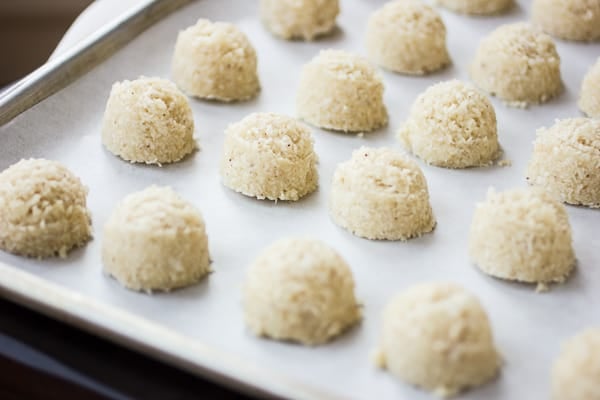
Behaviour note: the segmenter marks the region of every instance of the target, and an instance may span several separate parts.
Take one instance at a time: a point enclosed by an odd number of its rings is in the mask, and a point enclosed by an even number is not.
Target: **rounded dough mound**
[[[436,223],[430,204],[426,179],[417,164],[399,153],[387,148],[372,148],[362,147],[353,152],[351,159],[338,165],[334,174],[330,196],[329,207],[332,218],[335,223],[356,235],[367,239],[406,240],[432,231]]]
[[[580,41],[592,41],[600,39],[600,2],[597,0],[533,0],[532,7],[532,20],[546,32],[551,35],[562,39]]]
[[[72,248],[84,245],[91,237],[91,217],[86,205],[87,190],[76,176],[59,162],[42,159],[29,159],[19,161],[0,173],[0,248],[11,253],[32,257],[44,258],[58,255],[64,258]]]
[[[279,340],[289,340],[308,345],[316,345],[324,343],[345,331],[361,319],[360,307],[355,298],[354,291],[354,282],[351,270],[338,253],[320,241],[308,239],[284,239],[276,242],[265,249],[249,267],[243,293],[243,305],[246,324],[257,336],[264,336]]]
[[[164,79],[142,77],[133,81],[116,82],[112,87],[104,115],[102,130],[102,142],[109,151],[127,161],[154,164],[177,162],[198,148],[193,136],[194,128],[193,115],[187,99],[172,82]]]
[[[253,113],[236,123],[232,124],[226,129],[223,155],[221,159],[220,171],[224,185],[242,194],[260,199],[279,200],[297,200],[315,190],[318,184],[317,157],[313,149],[313,141],[311,132],[305,125],[293,118],[273,113]]]
[[[269,31],[275,35],[285,39],[296,39],[313,40],[314,38],[331,32],[335,26],[336,22],[336,18],[339,13],[339,0],[260,0],[260,15],[263,22]]]
[[[567,340],[561,347],[561,351],[553,366],[551,381],[552,394],[551,398],[554,400],[595,400],[600,399],[600,328],[592,328],[584,331]]]
[[[394,297],[384,311],[381,341],[376,360],[380,367],[388,369],[392,374],[409,383],[418,386],[442,396],[450,396],[465,388],[481,385],[495,376],[499,370],[500,358],[495,348],[491,328],[486,313],[477,299],[458,285],[447,283],[428,283],[414,286]]]
[[[105,225],[102,246],[102,256],[105,272],[116,278],[122,285],[130,289],[150,292],[154,290],[167,291],[192,284],[198,281],[210,272],[210,263],[207,237],[204,222],[198,210],[168,187],[152,186],[144,190],[126,196],[113,212]]]
[[[600,56],[596,62],[586,74],[583,80],[581,88],[579,102],[578,104],[580,109],[589,117],[600,118]]]
[[[434,0],[437,4],[450,10],[459,13],[473,15],[491,15],[500,13],[506,11],[514,4],[513,0]]]
[[[318,127],[333,130],[348,132],[372,131],[387,124],[388,116],[383,100],[384,85],[381,76],[373,66],[364,58],[341,50],[323,50],[302,68],[297,96],[297,112],[302,119]]]
[[[223,22],[217,22],[213,23],[205,19],[201,19],[195,24],[180,32],[177,38],[172,63],[172,75],[175,82],[186,94],[200,98],[223,101],[227,102],[234,101],[246,100],[256,96],[260,89],[259,79],[257,73],[257,59],[256,52],[245,34],[232,24]]]
[[[471,225],[469,237],[469,251],[472,261],[485,273],[499,278],[524,282],[544,284],[552,282],[563,282],[575,266],[575,258],[572,246],[571,229],[565,207],[550,194],[540,190],[525,188],[496,193],[493,189],[488,191],[487,198],[483,203],[477,204]]]
[[[596,208],[600,207],[600,120],[585,118],[572,118],[557,121],[552,127],[539,129],[534,144],[534,148],[527,172],[527,180],[532,185],[540,187],[550,192],[562,201],[570,204],[581,205]]]
[[[560,72],[560,59],[554,43],[550,37],[526,23],[516,23],[500,26],[481,41],[474,60],[470,68],[470,75],[475,84],[492,95],[497,96],[510,106],[525,107],[529,104],[543,103],[559,94],[563,87]]]
[[[433,8],[426,5],[419,0],[396,0],[387,3],[372,14],[368,21],[366,36],[366,46],[369,57],[372,61],[386,69],[396,72],[410,74],[424,74],[438,70],[451,63],[446,46],[446,28],[440,16]]]
[[[434,84],[418,97],[412,106],[408,119],[399,131],[398,137],[405,148],[430,164],[451,168],[460,168],[490,165],[498,156],[500,152],[497,136],[497,127],[495,111],[489,99],[472,86],[455,80]]]

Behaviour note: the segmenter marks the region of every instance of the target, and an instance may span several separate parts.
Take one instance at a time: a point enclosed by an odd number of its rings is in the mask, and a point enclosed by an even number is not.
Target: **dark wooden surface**
[[[18,80],[44,63],[74,20],[93,0],[0,0],[0,52],[3,56],[3,60],[0,64],[0,86]]]
[[[199,378],[59,322],[0,298],[0,399],[84,399],[89,400],[106,399],[250,399],[232,390]]]

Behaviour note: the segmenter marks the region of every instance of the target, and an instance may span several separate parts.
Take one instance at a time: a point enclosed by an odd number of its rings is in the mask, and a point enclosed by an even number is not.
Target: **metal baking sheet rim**
[[[2,296],[24,306],[108,340],[112,341],[200,376],[229,385],[233,384],[247,393],[300,399],[321,398],[326,399],[335,397],[273,373],[253,366],[214,350],[196,340],[185,337],[142,318],[82,296],[4,263],[0,263],[0,292]],[[18,115],[67,86],[152,25],[193,0],[149,0],[141,4],[105,26],[63,54],[40,67],[8,89],[0,98],[0,126],[8,123]],[[127,322],[119,326],[115,321]]]
[[[182,335],[112,306],[108,306],[44,280],[7,264],[0,262],[0,292],[2,296],[60,321],[80,328],[99,337],[115,342],[131,349],[153,357],[192,373],[228,385],[233,385],[247,393],[264,396],[301,399],[334,399],[338,397],[246,363],[204,345],[199,341]]]
[[[11,86],[7,90],[0,94],[0,126],[7,124],[19,115],[48,97],[63,89],[93,68],[101,63],[148,28],[178,9],[196,0],[140,0],[139,4],[105,25],[62,54],[44,64]]]
[[[71,289],[63,288],[7,263],[0,262],[0,295],[50,316],[86,330],[97,335],[196,374],[232,385],[238,385],[241,390],[279,397],[306,399],[313,398],[339,398],[332,389],[320,391],[313,385],[306,385],[297,380],[286,378],[275,368],[270,369],[240,360],[226,352],[220,352],[198,340],[181,334],[116,307],[80,295]],[[154,6],[156,11],[164,8],[164,18],[168,13],[167,9],[177,3],[185,6],[190,0],[144,0],[141,6],[98,31],[88,39],[39,69],[0,96],[0,126],[11,120],[6,117],[7,104],[21,106],[28,103],[22,112],[36,104],[32,100],[40,101],[61,89],[86,72],[86,62],[75,66],[67,62],[77,60],[83,50],[89,56],[84,61],[94,61],[98,66],[104,59],[100,56],[94,59],[92,50],[97,45],[104,56],[108,57],[111,49],[116,50],[116,42],[126,43],[143,31],[142,25],[150,21],[146,18],[132,18],[143,15],[146,6]],[[115,43],[104,46],[100,43],[114,32]],[[161,19],[155,13],[156,23]],[[143,24],[134,29],[135,24]],[[134,23],[128,26],[127,21]],[[576,213],[580,210],[572,208]]]

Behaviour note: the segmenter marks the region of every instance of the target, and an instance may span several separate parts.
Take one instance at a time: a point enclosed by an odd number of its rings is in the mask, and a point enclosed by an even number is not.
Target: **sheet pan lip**
[[[75,45],[50,60],[5,90],[0,95],[0,127],[7,124],[19,115],[65,87],[102,62],[116,51],[136,37],[148,28],[174,11],[195,0],[143,0],[117,18],[103,26]]]
[[[275,398],[312,399],[334,399],[338,397],[293,380],[262,367],[252,365],[237,358],[231,354],[214,349],[198,340],[184,336],[155,323],[113,306],[107,305],[23,271],[15,266],[0,262],[0,296],[98,336],[208,379],[235,387],[247,393]],[[195,0],[144,0],[116,19],[97,30],[89,36],[30,73],[0,94],[0,127],[7,124],[19,115],[70,84],[155,23],[177,9]],[[128,322],[122,326],[117,326],[119,320]],[[97,51],[103,52],[98,56],[93,53]],[[137,336],[142,331],[143,339]]]
[[[214,349],[198,340],[186,336],[114,306],[104,304],[84,295],[45,280],[9,264],[0,262],[0,296],[92,334],[189,372],[240,390],[247,393],[272,398],[335,400],[338,396],[296,381],[260,366],[254,366],[237,358],[232,354]],[[16,117],[75,81],[155,23],[172,12],[196,0],[141,0],[138,4],[114,20],[106,24],[72,47],[57,55],[35,70],[0,93],[0,127],[9,123]],[[128,321],[119,328],[117,320]],[[143,338],[135,337],[142,331]],[[131,25],[138,25],[130,31]],[[87,62],[83,57],[91,57]],[[103,54],[95,55],[99,51]]]
[[[0,262],[0,296],[97,336],[116,343],[162,361],[198,376],[238,389],[246,393],[274,398],[307,399],[338,399],[339,397],[288,378],[262,367],[252,365],[237,358],[231,354],[214,349],[198,340],[186,336],[119,308],[98,302],[89,297],[45,280],[11,265]]]

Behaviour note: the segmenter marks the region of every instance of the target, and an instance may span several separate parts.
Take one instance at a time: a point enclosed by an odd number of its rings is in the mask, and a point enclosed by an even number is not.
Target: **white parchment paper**
[[[464,399],[539,399],[548,397],[549,370],[562,341],[585,327],[600,324],[600,211],[568,206],[578,264],[576,272],[564,285],[553,287],[549,293],[537,294],[530,285],[514,284],[487,277],[474,268],[467,258],[467,234],[475,202],[482,200],[489,185],[501,190],[525,185],[524,174],[536,128],[552,124],[555,119],[580,115],[575,104],[583,75],[600,54],[600,45],[557,41],[566,91],[550,103],[525,110],[507,108],[494,98],[498,119],[500,143],[513,166],[449,171],[420,163],[428,180],[433,208],[439,223],[433,234],[406,242],[369,241],[355,237],[331,223],[326,207],[331,178],[336,164],[350,157],[352,150],[362,145],[399,147],[394,135],[417,95],[435,82],[452,78],[468,80],[467,68],[481,37],[499,25],[527,19],[530,1],[521,1],[508,15],[486,18],[461,16],[440,10],[448,29],[448,46],[454,64],[442,72],[425,77],[409,77],[383,72],[386,85],[385,99],[390,116],[389,127],[362,137],[314,130],[316,149],[320,157],[320,190],[297,203],[256,201],[222,187],[217,171],[225,126],[255,111],[271,111],[295,115],[294,100],[300,68],[322,48],[341,48],[364,54],[363,37],[368,14],[385,2],[372,0],[345,0],[337,34],[313,43],[279,41],[264,30],[257,18],[257,1],[205,0],[193,3],[154,26],[107,61],[65,89],[0,128],[0,168],[4,168],[22,158],[41,157],[63,161],[88,185],[95,235],[93,241],[64,260],[37,261],[0,253],[0,260],[100,302],[126,310],[249,362],[285,375],[338,397],[368,399],[391,398],[425,399],[429,396],[372,367],[368,357],[378,338],[381,310],[393,294],[415,283],[427,281],[452,281],[462,284],[480,298],[491,319],[497,344],[505,359],[501,375],[491,383],[463,394]],[[169,77],[170,58],[177,32],[201,17],[234,22],[246,33],[257,49],[262,90],[257,99],[246,103],[222,104],[191,100],[202,150],[180,163],[162,168],[128,164],[108,153],[100,143],[100,122],[112,82],[142,75]],[[338,250],[351,265],[357,282],[357,295],[364,304],[364,323],[329,345],[313,348],[255,338],[244,329],[240,301],[240,289],[248,263],[270,242],[289,235],[309,235],[323,240]],[[152,184],[169,185],[201,209],[206,221],[215,273],[199,285],[167,294],[146,295],[127,291],[101,273],[100,250],[102,227],[116,203],[127,194]]]

